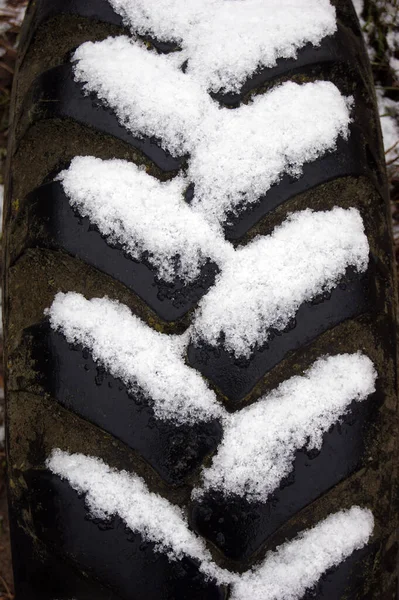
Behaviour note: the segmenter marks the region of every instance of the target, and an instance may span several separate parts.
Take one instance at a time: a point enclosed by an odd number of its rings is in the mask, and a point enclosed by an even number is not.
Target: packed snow
[[[69,168],[60,173],[59,178],[71,205],[98,227],[101,233],[112,243],[120,243],[125,251],[138,260],[144,256],[156,269],[160,278],[166,281],[171,281],[179,277],[187,283],[196,279],[200,274],[202,265],[209,259],[220,266],[228,256],[234,252],[232,246],[225,241],[222,232],[214,225],[209,224],[201,214],[191,208],[184,200],[184,193],[187,183],[184,178],[178,177],[166,182],[160,182],[132,163],[122,160],[104,160],[88,156],[80,156],[73,159]]]
[[[198,560],[200,570],[208,577],[216,579],[218,583],[231,585],[232,600],[297,600],[316,583],[325,571],[346,559],[354,550],[362,548],[368,541],[373,531],[374,521],[370,511],[356,506],[331,515],[311,529],[305,531],[292,541],[286,543],[267,555],[263,563],[240,575],[220,568],[212,560],[203,540],[189,529],[186,517],[182,509],[172,504],[157,494],[150,492],[143,480],[136,475],[112,469],[100,459],[78,454],[72,454],[55,449],[47,461],[47,467],[55,474],[68,481],[77,493],[84,494],[87,507],[93,517],[106,520],[117,514],[133,532],[140,534],[145,541],[154,542],[156,551],[166,553],[171,562],[187,556]]]
[[[204,340],[214,346],[221,344],[237,356],[249,357],[254,348],[267,342],[270,328],[282,331],[294,316],[301,304],[311,300],[323,292],[331,291],[350,265],[360,272],[367,270],[369,247],[362,220],[357,208],[345,209],[336,207],[329,211],[314,212],[310,209],[294,213],[268,236],[256,238],[253,242],[237,250],[232,260],[228,261],[215,284],[200,302],[194,321],[194,339]]]
[[[138,390],[146,395],[153,405],[154,413],[158,418],[183,423],[195,423],[199,421],[207,421],[220,415],[221,408],[216,400],[214,392],[210,390],[200,374],[186,365],[183,358],[187,337],[162,334],[152,329],[137,317],[124,305],[106,298],[85,299],[82,295],[70,292],[65,294],[60,292],[56,296],[50,308],[46,310],[52,328],[62,333],[69,343],[78,344],[90,350],[93,360],[104,366],[114,377],[121,379],[132,393]]]
[[[337,27],[335,9],[328,0],[247,0],[243,2],[235,0],[156,0],[109,0],[115,11],[120,14],[133,33],[146,34],[163,41],[175,41],[181,45],[180,62],[187,60],[187,72],[198,80],[205,89],[213,90],[238,91],[244,81],[261,67],[274,67],[279,58],[295,58],[299,49],[309,43],[319,45],[324,37],[335,33]]]
[[[360,353],[337,355],[319,359],[303,376],[292,377],[256,403],[227,417],[224,421],[224,436],[210,467],[203,470],[203,486],[194,490],[194,497],[200,498],[207,489],[220,491],[226,496],[233,493],[245,497],[249,500],[265,502],[270,494],[278,487],[282,479],[292,471],[296,451],[303,448],[320,449],[323,442],[323,434],[346,413],[351,402],[364,400],[375,391],[376,372],[370,359]]]
[[[352,98],[344,98],[332,82],[322,81],[300,85],[293,82],[287,82],[235,110],[223,108],[213,101],[195,78],[179,69],[176,54],[159,55],[134,40],[122,36],[95,43],[88,42],[79,47],[74,55],[74,75],[88,93],[94,92],[103,102],[114,110],[121,124],[134,134],[158,138],[163,146],[173,154],[189,154],[187,179],[195,184],[193,205],[202,211],[208,220],[225,221],[229,213],[236,213],[248,204],[258,201],[284,173],[300,176],[303,165],[335,149],[338,137],[348,138]]]

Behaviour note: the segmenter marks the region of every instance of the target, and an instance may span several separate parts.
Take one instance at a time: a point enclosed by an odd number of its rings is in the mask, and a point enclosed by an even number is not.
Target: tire
[[[125,23],[106,0],[38,0],[31,2],[24,23],[13,92],[6,183],[4,312],[8,465],[12,547],[17,600],[165,600],[242,598],[236,588],[204,572],[197,557],[182,554],[171,560],[156,540],[128,527],[120,513],[107,520],[96,514],[89,516],[84,494],[48,466],[53,449],[100,458],[112,468],[138,474],[150,491],[183,508],[192,533],[205,542],[214,563],[230,572],[243,573],[269,559],[269,552],[323,522],[329,515],[356,507],[370,510],[375,521],[372,535],[304,585],[299,571],[296,590],[258,598],[392,599],[397,597],[397,500],[395,491],[397,434],[395,309],[396,303],[388,193],[380,129],[371,72],[354,9],[349,0],[335,0],[338,28],[316,47],[309,43],[298,50],[296,58],[285,58],[247,78],[238,92],[212,93],[212,99],[227,111],[242,107],[253,94],[263,95],[290,80],[300,83],[324,80],[333,82],[343,96],[354,96],[349,138],[339,137],[335,148],[304,164],[301,177],[286,173],[257,201],[225,221],[222,236],[238,249],[268,235],[298,211],[355,207],[362,217],[370,249],[370,259],[363,273],[349,267],[333,287],[299,304],[294,321],[239,359],[220,337],[216,345],[195,335],[187,345],[185,361],[230,415],[236,415],[294,376],[303,376],[320,357],[361,353],[371,360],[377,372],[376,390],[361,402],[354,402],[325,429],[317,450],[305,443],[295,448],[293,469],[279,481],[268,501],[210,488],[200,500],[190,493],[201,484],[201,467],[209,468],[223,438],[226,421],[218,416],[184,424],[160,418],[149,396],[131,388],[84,345],[70,339],[45,314],[59,292],[76,292],[88,299],[108,297],[125,305],[149,328],[165,337],[183,334],[197,318],[198,305],[219,282],[219,269],[211,259],[202,265],[200,276],[188,283],[179,278],[165,285],[148,259],[133,259],[120,242],[110,242],[89,219],[72,207],[57,175],[81,154],[106,160],[116,158],[143,166],[148,174],[166,182],[187,169],[188,156],[169,153],[149,135],[140,137],[119,122],[115,111],[75,80],[70,56],[82,43],[130,33]],[[161,54],[175,50],[174,44],[145,38]],[[186,198],[189,207],[195,188],[188,186]]]

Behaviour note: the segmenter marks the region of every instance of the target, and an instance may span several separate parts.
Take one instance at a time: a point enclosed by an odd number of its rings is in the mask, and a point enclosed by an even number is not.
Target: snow
[[[57,294],[50,309],[46,310],[52,328],[62,333],[69,343],[82,345],[90,350],[94,361],[98,361],[102,365],[115,377],[121,379],[132,393],[138,389],[144,393],[152,404],[156,416],[161,419],[174,421],[178,423],[195,423],[199,421],[207,421],[218,416],[221,410],[214,393],[207,386],[200,374],[186,365],[183,356],[186,337],[162,334],[150,328],[137,317],[124,305],[106,298],[95,298],[89,301],[79,294],[70,292]]]
[[[231,585],[231,600],[295,600],[300,598],[306,590],[314,585],[326,570],[340,563],[354,551],[367,543],[372,533],[374,521],[370,511],[356,506],[331,515],[311,529],[267,555],[263,563],[242,575],[221,569],[212,560],[203,540],[190,530],[183,510],[155,493],[151,493],[142,479],[136,475],[112,469],[100,459],[79,454],[70,454],[55,448],[45,464],[53,473],[68,481],[77,493],[86,495],[85,501],[91,516],[107,520],[117,514],[133,532],[140,534],[145,541],[153,542],[157,551],[167,554],[169,560],[173,561],[188,556],[199,561],[199,568],[206,576],[215,578],[218,583]]]
[[[296,451],[303,448],[320,449],[323,442],[323,434],[345,413],[353,400],[361,401],[375,391],[376,372],[369,358],[359,353],[355,354],[344,354],[321,358],[302,376],[293,377],[283,383],[275,390],[252,405],[227,417],[224,421],[224,436],[210,467],[203,470],[203,486],[194,490],[194,497],[200,498],[207,489],[220,490],[226,497],[232,493],[245,497],[250,501],[265,502],[269,496],[292,470]]]
[[[350,265],[360,273],[367,269],[369,248],[361,217],[357,209],[344,209],[337,207],[329,211],[314,212],[309,209],[291,214],[283,224],[275,229],[270,236],[259,237],[246,246],[236,250],[232,260],[227,262],[215,284],[200,302],[193,323],[193,336],[195,340],[203,340],[214,346],[221,344],[237,356],[249,357],[255,346],[260,346],[268,340],[270,327],[282,331],[294,316],[302,303],[309,301],[321,293],[331,291]]]
[[[152,137],[174,155],[187,155],[187,173],[163,184],[136,166],[121,160],[102,161],[93,157],[77,157],[59,177],[72,206],[91,220],[111,243],[120,243],[133,258],[149,260],[163,280],[195,280],[208,257],[221,267],[216,283],[202,300],[192,328],[182,336],[164,335],[150,328],[123,305],[107,298],[86,299],[77,293],[58,293],[47,312],[52,328],[62,333],[69,342],[88,348],[94,359],[133,391],[141,390],[152,404],[157,418],[191,424],[219,417],[224,427],[223,439],[209,467],[203,471],[203,490],[216,489],[263,502],[291,470],[297,448],[321,448],[323,433],[345,413],[353,400],[361,401],[374,391],[376,373],[370,360],[360,353],[321,357],[303,376],[290,378],[256,404],[229,415],[199,373],[185,364],[185,352],[190,339],[220,344],[237,356],[249,357],[254,348],[267,342],[271,328],[284,330],[302,303],[334,288],[350,265],[360,273],[367,269],[369,248],[358,210],[337,208],[322,213],[307,210],[293,214],[269,236],[260,238],[236,250],[224,240],[219,225],[266,193],[285,173],[298,178],[304,165],[335,149],[338,137],[348,138],[352,99],[343,97],[333,83],[321,81],[299,85],[289,81],[233,110],[222,108],[208,95],[209,91],[238,91],[246,78],[262,66],[273,66],[279,58],[293,57],[308,42],[316,44],[336,30],[335,10],[328,0],[197,0],[179,0],[108,0],[133,32],[179,43],[182,51],[160,56],[138,40],[122,36],[80,46],[73,56],[75,79],[114,111],[120,123],[135,135]],[[198,561],[200,571],[231,587],[231,600],[297,600],[318,581],[322,574],[368,542],[374,526],[371,511],[356,506],[334,514],[266,556],[264,562],[243,574],[226,572],[214,563],[204,541],[190,530],[184,510],[151,491],[137,474],[116,471],[97,458],[54,450],[47,462],[48,468],[86,496],[86,504],[92,516],[105,520],[118,513],[128,527],[174,561],[188,556]],[[190,206],[182,198],[188,183],[194,183],[194,197]]]
[[[249,0],[243,2],[235,0],[152,0],[109,0],[115,11],[120,14],[133,33],[148,34],[160,40],[180,42],[182,62],[187,59],[187,72],[195,77],[205,89],[214,90],[238,91],[245,80],[259,68],[275,66],[278,58],[296,58],[297,50],[308,43],[318,45],[324,37],[336,33],[336,19],[335,10],[328,0]]]
[[[289,81],[264,95],[257,96],[251,103],[235,110],[223,109],[213,113],[203,125],[203,132],[200,142],[192,154],[188,175],[195,183],[194,206],[198,205],[206,215],[213,215],[216,220],[224,222],[229,212],[237,213],[248,204],[257,202],[285,173],[297,178],[301,175],[303,164],[313,161],[327,152],[334,149],[339,135],[347,139],[351,100],[344,98],[331,82],[320,81],[301,85]]]
[[[47,467],[54,473],[66,479],[76,492],[86,494],[86,504],[92,516],[101,519],[108,519],[117,513],[132,531],[141,534],[144,540],[154,542],[158,551],[166,553],[170,559],[176,560],[186,556],[203,560],[208,556],[203,542],[189,530],[182,510],[157,494],[150,493],[144,481],[136,475],[123,471],[118,472],[112,469],[101,460],[81,454],[69,454],[58,449],[54,450],[47,462]]]
[[[191,150],[190,140],[193,131],[196,131],[212,103],[208,95],[202,91],[198,83],[183,73],[178,67],[174,55],[161,55],[147,50],[145,46],[124,36],[109,38],[101,42],[86,42],[77,49],[73,57],[75,79],[83,84],[87,92],[95,92],[99,98],[114,109],[119,120],[123,125],[135,134],[143,134],[160,138],[164,147],[174,154],[184,154]]]
[[[267,341],[270,328],[284,329],[301,304],[334,287],[349,265],[361,272],[367,268],[369,247],[359,212],[355,209],[337,208],[324,212],[303,211],[293,214],[269,236],[259,238],[247,246],[232,252],[215,284],[201,301],[194,319],[193,331],[188,331],[186,336],[173,336],[162,334],[148,327],[125,306],[106,298],[85,299],[82,295],[74,293],[58,293],[48,313],[52,327],[62,332],[68,341],[89,348],[95,361],[99,361],[113,376],[121,379],[133,391],[138,387],[144,392],[153,404],[157,417],[184,422],[210,419],[221,414],[215,395],[207,386],[200,374],[186,365],[183,358],[189,335],[195,340],[202,339],[216,346],[223,332],[224,346],[238,356],[249,356],[256,345]]]
[[[371,511],[357,506],[353,506],[348,510],[344,510],[331,515],[311,529],[299,536],[294,541],[288,542],[279,548],[276,552],[268,554],[263,564],[260,568],[244,573],[233,587],[231,600],[297,600],[301,598],[307,590],[313,587],[318,581],[323,573],[342,562],[355,551],[365,546],[372,534],[374,526],[374,520]]]
[[[132,163],[117,159],[107,161],[88,156],[75,157],[68,169],[60,173],[59,178],[72,206],[83,216],[87,216],[99,229],[102,234],[112,243],[118,242],[135,259],[140,260],[144,256],[157,269],[159,277],[166,281],[174,280],[178,276],[186,282],[194,281],[200,274],[200,270],[208,258],[219,265],[223,263],[225,257],[233,252],[232,246],[225,241],[221,231],[207,222],[202,215],[193,211],[183,198],[187,182],[181,177],[162,183]]]
[[[284,173],[300,176],[303,164],[316,159],[325,153],[334,150],[339,136],[348,137],[352,99],[343,97],[333,83],[322,81],[300,85],[292,82],[285,83],[235,110],[223,108],[213,101],[193,75],[183,73],[178,66],[179,53],[160,55],[147,49],[141,44],[123,36],[94,43],[88,42],[79,47],[74,56],[74,75],[88,93],[94,92],[103,102],[114,110],[121,124],[136,135],[144,135],[160,139],[162,146],[174,154],[189,154],[187,178],[195,184],[193,206],[202,211],[207,219],[224,222],[229,212],[236,212],[248,203],[257,202]]]

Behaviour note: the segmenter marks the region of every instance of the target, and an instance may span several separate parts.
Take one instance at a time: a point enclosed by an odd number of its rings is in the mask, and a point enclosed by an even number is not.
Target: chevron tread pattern
[[[72,56],[79,44],[113,35],[132,35],[127,24],[107,0],[39,0],[29,9],[23,34],[13,109],[14,123],[7,180],[5,314],[11,512],[17,600],[228,600],[241,600],[256,589],[246,576],[268,568],[269,553],[322,523],[331,515],[354,506],[370,508],[376,521],[372,539],[334,563],[289,599],[393,598],[396,572],[386,566],[395,551],[395,514],[391,480],[396,467],[391,457],[397,423],[392,259],[388,226],[388,206],[380,137],[369,69],[353,8],[348,0],[336,0],[337,30],[315,47],[309,43],[298,49],[296,58],[279,58],[274,66],[251,72],[238,91],[210,92],[207,98],[221,111],[241,111],[290,81],[306,86],[322,80],[331,81],[342,96],[353,96],[348,138],[337,134],[334,147],[303,163],[300,177],[283,171],[255,201],[240,204],[215,225],[226,255],[216,259],[203,249],[198,276],[188,281],[178,274],[179,255],[169,256],[176,275],[167,281],[154,266],[157,254],[132,255],[121,241],[109,238],[80,206],[74,206],[61,177],[81,154],[105,160],[117,159],[138,165],[149,178],[168,183],[182,176],[188,182],[184,201],[194,214],[202,214],[198,195],[201,182],[190,180],[196,147],[179,152],[161,135],[134,131],[121,123],[117,110],[76,78]],[[285,226],[291,213],[333,211],[337,205],[347,214],[354,207],[359,211],[370,249],[367,270],[349,260],[328,288],[328,279],[296,307],[288,324],[271,326],[267,338],[248,346],[247,356],[233,351],[223,330],[215,344],[195,332],[208,296],[240,253]],[[375,390],[360,403],[354,397],[337,420],[323,432],[319,446],[297,446],[291,470],[267,498],[252,500],[247,495],[210,488],[196,496],[226,434],[228,419],[250,409],[295,376],[303,376],[320,357],[359,353],[371,359],[378,375]],[[128,308],[147,331],[157,332],[161,341],[175,335],[181,346],[181,365],[202,379],[217,408],[211,418],[182,421],[162,417],[145,381],[119,375],[92,346],[67,335],[65,327],[53,325],[51,307],[57,292],[81,294],[88,299],[106,297]],[[107,519],[90,515],[85,498],[66,473],[63,479],[48,469],[49,456],[56,447],[69,454],[99,457],[114,470],[138,474],[149,490],[183,511],[189,532],[205,546],[213,571],[205,571],[200,558],[184,554],[172,559],[141,530],[133,530],[117,512]],[[137,44],[161,58],[175,53],[179,45],[139,31]],[[63,38],[61,55],[46,56],[40,51],[51,28]],[[154,349],[151,370],[162,369]],[[269,596],[264,600],[286,600],[281,591]]]

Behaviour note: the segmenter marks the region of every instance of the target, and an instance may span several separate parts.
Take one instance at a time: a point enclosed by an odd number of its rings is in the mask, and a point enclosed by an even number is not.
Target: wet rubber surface
[[[192,426],[182,425],[157,419],[148,401],[139,393],[129,393],[125,384],[115,378],[94,362],[89,351],[69,344],[61,333],[53,332],[47,322],[42,325],[31,328],[27,333],[34,350],[34,359],[40,382],[48,393],[62,405],[100,427],[125,443],[140,454],[159,474],[169,485],[182,485],[185,480],[199,469],[206,455],[214,452],[222,436],[221,424],[215,420],[205,423],[200,422]]]
[[[153,543],[144,542],[140,535],[129,531],[120,518],[116,517],[109,522],[94,520],[89,517],[83,498],[78,495],[67,482],[47,472],[32,472],[26,476],[29,492],[29,503],[36,532],[56,553],[68,556],[72,563],[79,563],[79,568],[87,572],[113,591],[118,599],[129,600],[224,600],[224,592],[212,582],[207,582],[198,570],[198,565],[188,557],[178,561],[170,561],[164,553],[155,552]],[[90,600],[98,600],[93,596]]]
[[[71,63],[55,67],[44,73],[35,81],[25,99],[25,107],[28,111],[22,118],[22,124],[26,118],[32,123],[45,119],[71,119],[105,134],[111,135],[139,150],[159,168],[165,172],[176,171],[182,166],[183,157],[174,157],[162,148],[155,138],[136,137],[119,122],[114,112],[102,104],[95,94],[86,95],[83,90],[83,85],[76,82],[73,77],[73,66]]]
[[[42,543],[36,546],[31,537],[27,535],[22,528],[15,524],[12,533],[12,541],[14,561],[15,589],[16,598],[24,600],[124,600],[121,596],[109,588],[105,587],[86,572],[82,572],[66,557],[61,554],[57,554],[53,548],[46,550]]]

